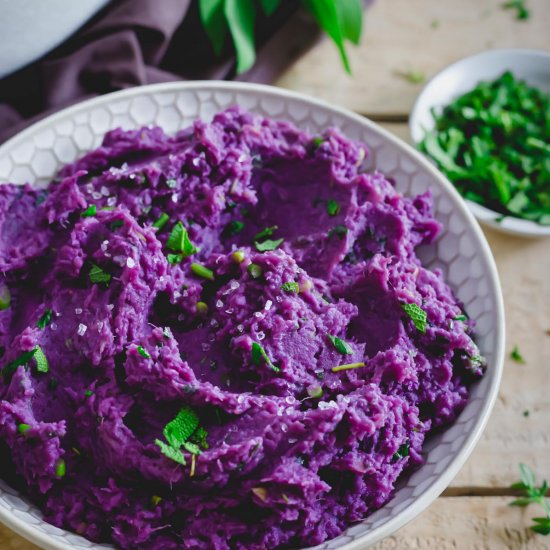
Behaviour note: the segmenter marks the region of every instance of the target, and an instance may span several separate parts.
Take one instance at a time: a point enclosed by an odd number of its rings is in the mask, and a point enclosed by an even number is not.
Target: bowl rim
[[[466,66],[481,59],[498,56],[540,58],[550,63],[550,51],[530,48],[493,48],[475,53],[457,60],[444,67],[432,76],[425,84],[415,100],[409,116],[409,134],[414,145],[417,146],[420,140],[421,127],[418,121],[422,99],[430,88],[436,85],[438,81],[461,66]],[[485,225],[504,233],[526,237],[535,237],[550,236],[550,225],[545,226],[533,221],[509,215],[503,215],[483,205],[474,202],[468,199],[464,199],[476,218]]]
[[[488,292],[495,304],[495,315],[498,320],[494,335],[492,374],[486,393],[482,397],[482,405],[468,434],[446,467],[431,484],[426,487],[413,503],[401,510],[378,527],[351,542],[344,543],[338,550],[359,550],[365,547],[364,537],[368,535],[370,545],[393,533],[419,515],[442,493],[459,471],[470,455],[484,430],[497,397],[503,370],[505,347],[505,321],[503,297],[496,264],[488,243],[478,223],[457,190],[427,158],[407,143],[366,117],[343,108],[304,94],[269,85],[210,80],[162,83],[139,86],[106,94],[77,103],[42,119],[11,138],[0,147],[0,160],[8,150],[20,144],[58,120],[69,116],[73,118],[80,112],[107,104],[118,99],[161,92],[179,92],[185,90],[197,90],[218,92],[229,91],[275,96],[283,100],[295,100],[304,102],[318,109],[342,116],[381,135],[393,146],[410,154],[422,169],[432,175],[445,190],[454,207],[459,210],[469,223],[469,228],[476,240],[480,252],[487,264],[487,278],[490,282]],[[70,550],[70,546],[56,541],[0,506],[0,521],[22,536],[48,550]]]

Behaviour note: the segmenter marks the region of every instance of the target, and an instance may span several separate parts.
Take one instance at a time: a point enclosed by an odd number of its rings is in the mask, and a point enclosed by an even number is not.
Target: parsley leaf
[[[336,350],[340,353],[344,355],[352,355],[353,351],[352,347],[345,341],[335,336],[328,334],[327,336],[330,341]]]
[[[92,264],[89,274],[89,278],[91,282],[95,284],[104,283],[108,283],[111,279],[111,275],[106,272],[96,264]]]
[[[510,354],[510,358],[514,361],[521,364],[525,364],[525,360],[523,356],[521,354],[517,345],[515,345]]]
[[[293,282],[289,281],[291,282],[286,282],[281,285],[281,289],[285,292],[290,293],[299,293],[300,289],[300,287],[298,283],[297,282]]]
[[[525,495],[511,502],[510,505],[524,507],[533,504],[537,504],[541,506],[546,516],[533,518],[534,525],[529,526],[531,530],[542,535],[550,535],[550,505],[546,495],[549,487],[545,479],[540,486],[536,488],[536,477],[531,468],[524,464],[519,464],[521,482],[513,484],[512,488],[522,491]]]
[[[258,366],[265,362],[272,370],[276,372],[280,372],[280,368],[274,365],[267,354],[263,347],[255,341],[252,345],[251,356],[253,364]]]
[[[44,312],[37,322],[37,327],[41,329],[43,329],[50,324],[52,318],[53,312],[52,310],[48,308]]]
[[[267,239],[261,242],[256,242],[254,243],[257,250],[261,252],[270,251],[274,250],[280,246],[284,240],[284,238],[280,238],[275,240]]]
[[[404,303],[400,305],[404,311],[409,317],[413,322],[414,325],[419,332],[424,333],[426,332],[427,318],[427,314],[421,307],[414,303]]]

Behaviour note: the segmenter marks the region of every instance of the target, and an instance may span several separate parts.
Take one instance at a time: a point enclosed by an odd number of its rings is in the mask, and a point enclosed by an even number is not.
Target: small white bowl
[[[434,121],[431,112],[432,107],[437,113],[456,98],[474,88],[478,82],[494,80],[508,69],[517,77],[547,93],[550,93],[550,53],[538,50],[520,49],[493,49],[460,60],[448,66],[433,77],[422,90],[413,107],[409,121],[411,136],[414,143],[418,144],[422,139],[426,131],[434,128]],[[495,221],[503,215],[471,201],[466,201],[474,216],[482,223],[502,232],[527,237],[550,236],[550,226],[544,226],[532,221],[509,216],[504,217],[501,222]]]

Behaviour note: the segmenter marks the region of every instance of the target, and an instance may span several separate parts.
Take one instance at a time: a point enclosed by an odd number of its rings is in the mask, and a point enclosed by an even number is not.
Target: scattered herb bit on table
[[[533,518],[534,525],[529,526],[531,530],[542,535],[550,535],[550,505],[546,495],[548,491],[548,485],[545,479],[540,487],[536,487],[536,478],[535,474],[531,468],[524,464],[519,465],[521,481],[512,485],[512,488],[521,490],[525,495],[511,502],[510,505],[524,507],[534,503],[541,505],[546,517],[537,517]]]
[[[516,20],[527,20],[530,16],[530,12],[526,5],[526,0],[510,0],[503,3],[501,8],[508,10],[516,10]]]
[[[461,96],[443,109],[440,114],[434,114],[435,128],[427,133],[420,144],[420,149],[434,160],[438,166],[465,198],[485,206],[503,215],[519,217],[550,226],[550,96],[518,79],[511,72],[506,72],[492,82],[481,82],[471,91]]]
[[[516,344],[510,353],[510,358],[514,361],[521,364],[525,364],[526,362],[524,358],[520,352],[518,347]]]

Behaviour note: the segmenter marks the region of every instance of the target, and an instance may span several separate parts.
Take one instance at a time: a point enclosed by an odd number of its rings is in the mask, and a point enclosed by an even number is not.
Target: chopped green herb
[[[300,289],[299,283],[290,281],[291,282],[286,282],[281,285],[281,289],[285,292],[290,293],[299,293]]]
[[[244,261],[245,257],[244,251],[238,250],[234,252],[233,251],[232,258],[235,263],[241,263]]]
[[[5,365],[2,371],[2,375],[5,379],[11,377],[20,365],[21,366],[27,365],[34,356],[36,352],[36,347],[29,351],[24,352],[11,362]]]
[[[186,465],[185,457],[182,452],[178,449],[176,449],[169,445],[158,439],[155,439],[155,444],[159,447],[162,454],[166,457],[181,465]]]
[[[166,184],[168,188],[172,189],[176,187],[177,183],[176,179],[172,179],[172,178],[166,180]]]
[[[225,234],[229,236],[233,236],[241,232],[244,228],[244,223],[241,221],[237,220],[233,220],[226,226],[225,230]]]
[[[151,356],[148,351],[144,349],[140,344],[137,348],[138,353],[145,358],[151,358]]]
[[[169,215],[163,212],[159,217],[153,224],[153,227],[157,228],[160,231],[166,224],[169,220]]]
[[[37,327],[41,329],[43,329],[50,324],[52,318],[53,312],[52,310],[48,308],[39,319],[37,322]]]
[[[183,443],[183,445],[184,449],[193,455],[197,455],[202,454],[198,445],[192,442],[188,441],[187,441]]]
[[[9,308],[11,304],[11,293],[7,285],[3,285],[1,286],[0,287],[0,312]]]
[[[252,263],[248,265],[247,270],[250,275],[253,279],[257,279],[261,277],[263,273],[262,267],[257,264],[253,263]]]
[[[208,432],[200,425],[190,437],[190,441],[196,444],[200,447],[204,449],[208,449],[209,445],[207,441]]]
[[[201,264],[197,263],[192,263],[191,266],[191,271],[197,276],[206,279],[210,280],[214,280],[214,272]]]
[[[483,205],[503,216],[512,216],[534,221],[543,225],[550,224],[550,159],[547,146],[550,141],[550,126],[548,120],[550,109],[550,95],[518,79],[510,72],[506,72],[491,82],[481,81],[471,90],[459,97],[434,116],[435,120],[434,129],[427,132],[419,146],[422,151],[431,157],[464,197],[469,200]]]
[[[95,393],[91,390],[86,390],[84,393],[85,397],[90,397]]]
[[[96,215],[97,211],[97,207],[95,204],[91,204],[82,212],[81,216],[84,217],[92,217]]]
[[[66,464],[64,460],[62,459],[58,459],[56,463],[55,470],[55,476],[59,478],[63,478],[66,474]]]
[[[421,307],[414,303],[404,303],[400,305],[404,311],[409,317],[413,322],[414,325],[419,332],[424,333],[426,332],[427,318],[427,314]]]
[[[123,226],[124,225],[124,221],[122,220],[116,220],[112,222],[111,221],[110,228],[113,230],[115,230]]]
[[[398,460],[409,456],[410,443],[408,440],[406,443],[402,444],[393,456],[393,461],[397,461]]]
[[[31,426],[29,424],[23,423],[21,423],[17,425],[17,429],[18,433],[23,435],[24,434],[29,430],[30,430]]]
[[[167,424],[163,430],[163,434],[167,441],[172,447],[177,448],[181,447],[189,438],[197,428],[199,424],[199,418],[195,411],[189,407],[182,407],[179,411],[174,419]]]
[[[322,137],[315,137],[312,139],[312,143],[314,147],[314,149],[316,149],[320,147],[324,141],[324,138]]]
[[[198,251],[189,239],[187,230],[183,225],[181,221],[178,221],[171,232],[166,243],[167,248],[175,252],[179,253],[185,258],[191,256]]]
[[[183,258],[181,254],[168,254],[167,256],[167,260],[169,264],[173,265],[179,263],[183,260]]]
[[[96,264],[92,264],[89,274],[89,278],[91,282],[95,284],[104,283],[108,283],[111,279],[111,275],[106,272]]]
[[[530,526],[531,530],[542,535],[550,535],[550,505],[546,495],[549,487],[545,479],[539,488],[536,485],[536,477],[534,472],[525,464],[519,464],[521,481],[512,485],[511,488],[522,491],[524,495],[509,504],[513,506],[525,507],[531,504],[538,504],[544,512],[545,517],[539,517],[533,518],[534,525]]]
[[[154,507],[158,506],[158,504],[162,501],[162,497],[161,497],[157,495],[153,495],[151,498],[151,505]]]
[[[276,372],[280,372],[280,368],[274,365],[267,354],[262,346],[255,342],[252,345],[251,355],[253,364],[258,366],[265,362],[272,370]]]
[[[274,225],[276,226],[267,227],[262,230],[255,235],[253,239],[255,241],[259,241],[268,237],[272,236],[274,233],[278,228],[278,226]]]
[[[336,366],[331,369],[334,373],[346,370],[351,370],[353,369],[365,367],[367,365],[363,362],[355,362],[357,363],[345,364]]]
[[[353,351],[352,347],[345,341],[335,336],[328,334],[327,336],[330,341],[336,350],[340,353],[344,355],[352,355]]]
[[[41,373],[45,373],[49,372],[49,365],[46,356],[40,346],[36,346],[34,349],[34,358],[36,365],[37,371]]]
[[[523,412],[523,416],[525,417],[529,417],[530,413],[529,410],[524,410]]]
[[[411,70],[409,71],[396,71],[397,75],[403,78],[412,84],[420,84],[426,81],[426,76],[423,72],[416,70]]]
[[[516,20],[526,20],[530,17],[530,13],[528,9],[525,4],[526,4],[526,0],[510,0],[502,4],[503,9],[514,10],[516,11]]]
[[[520,352],[518,347],[516,344],[512,350],[510,354],[510,358],[514,361],[521,364],[525,364],[525,360],[521,353]]]
[[[257,250],[261,252],[270,251],[274,250],[280,246],[284,240],[284,238],[280,238],[275,240],[267,239],[262,242],[256,242],[254,243]]]
[[[340,204],[336,201],[330,198],[327,202],[326,207],[327,213],[331,216],[335,216],[339,214],[341,209]]]
[[[338,225],[333,228],[329,230],[328,235],[329,238],[336,236],[342,239],[345,237],[348,232],[348,229],[344,226],[342,225]]]
[[[453,320],[460,321],[464,322],[468,320],[468,317],[466,315],[462,314],[454,317]]]
[[[485,358],[478,354],[470,357],[469,362],[469,368],[472,370],[480,368],[484,366],[485,366],[486,362]]]

